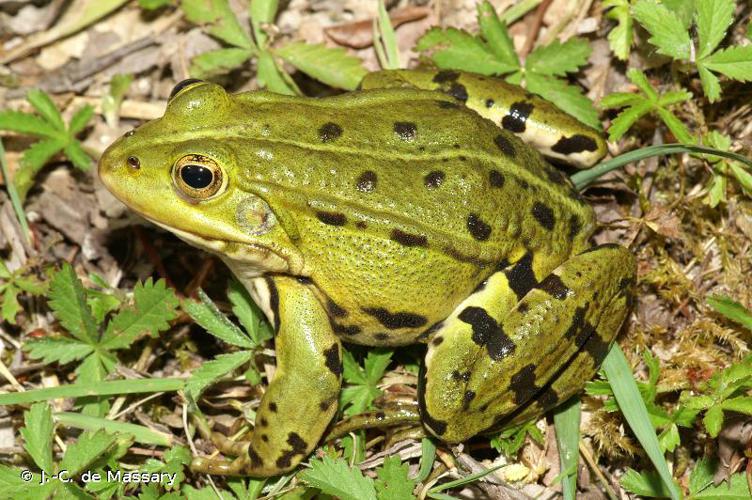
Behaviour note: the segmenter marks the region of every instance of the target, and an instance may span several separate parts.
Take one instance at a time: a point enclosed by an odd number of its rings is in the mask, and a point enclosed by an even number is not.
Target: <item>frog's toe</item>
[[[201,457],[194,457],[190,466],[191,470],[195,472],[217,475],[241,475],[245,474],[250,461],[243,457],[239,457],[232,461],[217,459],[212,459]]]

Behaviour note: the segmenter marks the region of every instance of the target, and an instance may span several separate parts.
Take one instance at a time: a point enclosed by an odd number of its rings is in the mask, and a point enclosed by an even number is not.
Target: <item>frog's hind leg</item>
[[[422,418],[426,427],[438,437],[449,442],[459,442],[512,418],[517,422],[519,415],[531,418],[554,406],[582,388],[601,362],[628,312],[635,272],[634,258],[628,250],[619,246],[604,245],[572,257],[545,277],[536,275],[533,257],[530,253],[508,268],[491,276],[484,287],[466,299],[439,328],[430,342],[419,392]]]
[[[233,462],[195,457],[191,466],[193,470],[214,474],[262,476],[274,476],[290,470],[313,451],[337,409],[337,400],[341,385],[342,359],[340,341],[332,331],[327,313],[307,285],[289,277],[274,277],[258,284],[268,288],[269,305],[278,330],[275,341],[277,364],[275,375],[261,401],[250,441],[236,443],[215,433],[211,436],[221,452],[238,457]]]

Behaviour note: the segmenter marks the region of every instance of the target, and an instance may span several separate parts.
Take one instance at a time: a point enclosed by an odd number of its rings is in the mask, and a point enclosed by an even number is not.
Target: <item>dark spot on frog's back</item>
[[[446,92],[449,95],[462,102],[466,102],[469,96],[466,88],[461,84],[457,83],[453,83]]]
[[[566,286],[558,275],[554,274],[551,274],[545,278],[537,287],[552,296],[560,300],[564,300],[570,293],[570,289]]]
[[[549,387],[541,393],[537,398],[537,400],[540,406],[547,410],[556,406],[559,402],[559,396],[553,388]]]
[[[515,157],[516,151],[512,142],[509,138],[502,134],[496,136],[494,141],[497,146],[506,156],[511,157]]]
[[[505,178],[503,174],[497,170],[491,170],[489,173],[489,182],[492,187],[498,188],[503,187],[505,182]]]
[[[551,150],[557,153],[566,155],[588,151],[592,152],[597,150],[597,143],[593,138],[580,134],[576,134],[570,137],[562,136],[557,143],[552,146]]]
[[[263,465],[263,461],[259,454],[255,450],[252,446],[249,446],[248,451],[248,455],[250,460],[251,466],[255,468],[259,468]]]
[[[442,171],[433,171],[425,176],[424,181],[426,188],[431,189],[435,189],[439,187],[443,182],[445,178],[445,173]]]
[[[486,347],[489,355],[493,360],[498,361],[511,354],[515,351],[516,347],[513,341],[507,336],[498,322],[486,312],[483,308],[475,306],[468,306],[457,317],[462,321],[472,326],[472,339],[477,345]]]
[[[501,124],[503,128],[515,133],[523,133],[526,129],[526,122],[534,108],[534,104],[522,101],[521,101],[512,104],[508,114],[503,117]]]
[[[393,229],[391,233],[390,238],[394,241],[404,246],[409,247],[427,247],[427,240],[426,236],[407,233],[398,229]]]
[[[465,391],[465,392],[463,396],[463,409],[467,410],[469,408],[470,404],[475,397],[476,395],[475,391],[469,390]]]
[[[532,208],[532,214],[539,224],[544,228],[550,231],[554,229],[555,223],[555,216],[553,210],[549,207],[543,203],[539,202],[535,202]]]
[[[435,75],[432,80],[435,83],[442,83],[455,81],[459,78],[460,74],[459,72],[450,70],[442,70]]]
[[[325,363],[327,367],[335,376],[339,377],[342,372],[342,364],[339,353],[339,346],[335,343],[328,349],[324,351]]]
[[[536,392],[539,389],[536,385],[535,368],[535,364],[528,364],[522,368],[515,374],[511,377],[509,389],[514,393],[514,400],[515,404],[522,404],[529,400]]]
[[[442,109],[457,109],[460,107],[457,103],[449,101],[438,100],[437,102],[439,107]]]
[[[347,220],[345,215],[341,213],[337,212],[317,211],[316,216],[321,222],[328,225],[337,226],[342,226],[346,224]]]
[[[394,132],[401,140],[406,141],[412,141],[416,139],[417,133],[417,124],[410,122],[395,122],[394,127]]]
[[[570,223],[569,238],[572,239],[579,233],[582,228],[581,222],[578,216],[572,215],[570,219]]]
[[[415,328],[423,326],[427,323],[426,317],[418,314],[407,312],[402,312],[392,313],[384,308],[361,308],[364,312],[374,317],[385,327],[391,330],[403,328]]]
[[[495,103],[493,99],[489,98],[487,100],[486,98],[485,104],[486,108],[491,108],[493,107]]]
[[[504,271],[510,287],[515,293],[520,300],[533,288],[538,284],[532,268],[533,255],[530,251],[510,268]]]
[[[274,318],[274,330],[279,331],[281,319],[279,313],[279,294],[276,286],[272,278],[266,276],[265,281],[269,291],[269,306],[273,314]]]
[[[467,226],[468,230],[473,237],[474,238],[479,241],[484,241],[488,239],[491,233],[491,227],[482,220],[480,218],[477,214],[471,213],[467,219]]]
[[[358,177],[357,181],[356,186],[358,190],[365,193],[373,191],[376,187],[377,179],[377,174],[374,172],[369,170],[364,172]]]
[[[327,301],[327,310],[331,318],[332,317],[344,317],[348,315],[347,311],[343,308],[334,302],[332,299],[328,298]]]
[[[270,402],[269,405],[269,410],[272,412],[276,413],[278,410],[277,404],[274,402]]]
[[[337,139],[342,135],[343,131],[342,127],[337,124],[332,122],[328,122],[320,127],[318,131],[319,137],[321,141],[325,143],[333,141]]]
[[[276,464],[279,468],[288,468],[291,464],[292,458],[296,455],[302,455],[306,453],[307,445],[304,439],[298,434],[294,432],[289,432],[287,442],[291,447],[291,449],[283,452],[281,456],[277,459]]]
[[[374,338],[379,341],[384,341],[389,339],[390,337],[391,336],[387,333],[383,332],[379,332],[374,335]]]

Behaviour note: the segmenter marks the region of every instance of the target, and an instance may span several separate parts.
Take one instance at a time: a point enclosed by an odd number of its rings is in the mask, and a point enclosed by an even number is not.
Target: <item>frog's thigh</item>
[[[216,474],[245,474],[255,476],[277,475],[292,469],[314,449],[337,409],[337,400],[340,389],[342,368],[341,343],[332,332],[327,314],[310,289],[293,278],[276,277],[265,282],[269,289],[270,304],[275,322],[280,327],[275,339],[277,362],[275,375],[262,399],[256,415],[254,430],[246,452],[231,464],[199,459],[194,461],[193,469]]]
[[[446,441],[459,442],[508,419],[516,410],[532,417],[578,391],[592,375],[608,349],[627,313],[635,271],[634,257],[623,247],[605,245],[571,258],[541,280],[518,264],[490,277],[485,287],[467,298],[443,324],[431,341],[426,358],[424,377],[419,394],[423,421],[434,434]],[[539,405],[529,410],[525,410],[525,405]]]

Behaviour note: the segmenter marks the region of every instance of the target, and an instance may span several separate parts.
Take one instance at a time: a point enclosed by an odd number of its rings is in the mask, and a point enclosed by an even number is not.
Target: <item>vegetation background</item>
[[[752,173],[743,160],[663,147],[670,142],[750,155],[752,124],[752,11],[748,2],[729,0],[539,0],[476,2],[472,0],[291,0],[287,3],[270,0],[0,0],[0,163],[4,180],[0,213],[0,497],[283,498],[337,497],[342,499],[624,497],[752,498],[752,359],[749,354],[752,331]],[[595,241],[628,245],[639,259],[638,302],[619,341],[621,348],[580,399],[545,419],[453,447],[426,439],[419,427],[353,431],[322,446],[298,472],[269,480],[210,478],[189,471],[191,454],[210,455],[215,448],[197,433],[213,421],[216,429],[240,438],[252,425],[261,393],[273,373],[274,354],[270,331],[245,293],[220,263],[128,213],[96,180],[94,162],[113,140],[144,121],[161,116],[173,85],[188,77],[209,78],[236,92],[266,87],[274,92],[320,96],[354,89],[367,70],[419,66],[467,70],[502,77],[546,98],[609,136],[613,163],[574,178],[595,207],[601,226]],[[343,416],[414,402],[421,349],[367,350],[351,347],[345,357]],[[86,471],[136,471],[177,474],[173,483],[84,482],[78,476]],[[75,482],[41,481],[40,470],[48,474],[67,469]],[[647,150],[640,162],[622,153]]]

